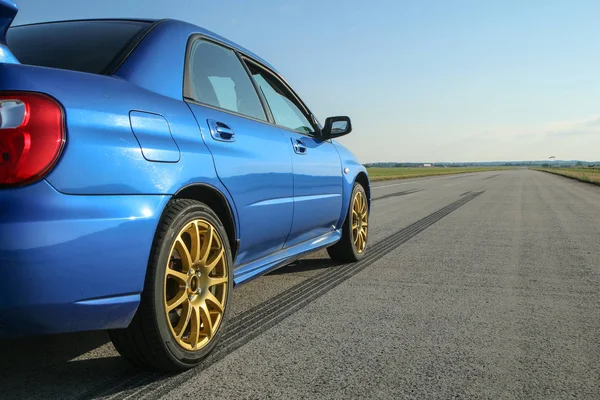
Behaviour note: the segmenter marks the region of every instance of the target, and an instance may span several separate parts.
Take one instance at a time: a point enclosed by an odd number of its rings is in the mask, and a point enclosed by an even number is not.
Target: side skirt
[[[273,254],[240,266],[236,267],[234,271],[234,284],[237,285],[244,283],[290,263],[299,258],[307,254],[331,245],[340,240],[342,235],[341,230],[334,230],[318,237],[298,244],[292,247],[281,250]]]

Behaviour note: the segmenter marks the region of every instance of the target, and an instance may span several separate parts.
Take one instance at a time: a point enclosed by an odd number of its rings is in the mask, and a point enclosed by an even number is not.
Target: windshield
[[[9,29],[7,36],[8,46],[20,63],[25,64],[101,74],[105,73],[114,60],[118,60],[128,46],[138,40],[151,23],[143,21],[75,21],[48,23],[14,27]]]

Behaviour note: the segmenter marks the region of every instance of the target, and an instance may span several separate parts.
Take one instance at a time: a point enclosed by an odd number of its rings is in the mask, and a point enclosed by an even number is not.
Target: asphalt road
[[[176,376],[167,376],[135,369],[119,357],[103,332],[39,337],[0,342],[0,399],[109,398],[187,399],[192,398],[335,398],[428,398],[520,398],[525,399],[600,398],[600,188],[553,175],[527,170],[513,170],[375,183],[372,191],[374,200],[370,223],[369,254],[360,264],[334,265],[323,251],[235,289],[233,315],[219,350],[198,368]]]

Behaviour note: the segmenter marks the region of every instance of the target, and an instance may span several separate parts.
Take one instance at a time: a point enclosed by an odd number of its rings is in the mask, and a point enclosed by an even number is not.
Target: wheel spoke
[[[201,252],[202,254],[202,258],[201,260],[202,264],[206,265],[212,246],[214,233],[214,229],[212,225],[208,225],[208,227],[203,245]]]
[[[201,307],[195,306],[193,309],[191,321],[190,342],[192,348],[195,348],[199,342],[202,335],[201,330],[201,310],[200,312]]]
[[[224,312],[224,308],[221,302],[209,291],[206,296],[206,300],[215,306],[219,312],[219,313],[223,313]]]
[[[187,247],[183,241],[179,236],[176,241],[174,246],[181,258],[184,271],[186,271],[190,269],[193,263],[190,253]]]
[[[221,249],[219,253],[215,258],[210,264],[206,265],[206,269],[208,273],[212,272],[213,270],[223,258],[225,253],[225,249]]]
[[[167,302],[167,313],[178,307],[180,305],[185,301],[187,300],[187,292],[185,288],[184,288],[179,291],[175,297]]]
[[[187,274],[174,270],[170,268],[166,268],[166,273],[167,277],[171,277],[185,284],[187,282],[187,278],[188,278]]]
[[[176,327],[174,327],[174,331],[177,339],[180,339],[186,330],[191,318],[192,311],[192,307],[189,302],[185,302],[181,312],[181,316],[179,321]]]
[[[208,287],[211,287],[223,284],[225,284],[228,282],[228,278],[226,277],[209,277],[208,280]]]
[[[197,221],[193,221],[188,232],[191,237],[191,247],[190,252],[192,261],[195,263],[199,261],[201,253],[200,242],[200,233]]]
[[[355,248],[359,249],[358,248],[358,246],[360,235],[358,231],[357,233],[354,237],[354,244]]]
[[[212,320],[206,303],[205,302],[197,308],[203,325],[200,332],[201,334],[210,338],[213,336],[213,329]]]

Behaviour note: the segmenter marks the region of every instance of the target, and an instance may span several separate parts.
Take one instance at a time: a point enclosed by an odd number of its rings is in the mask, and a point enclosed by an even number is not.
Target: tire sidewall
[[[158,331],[166,349],[174,362],[189,367],[208,355],[219,341],[227,321],[230,298],[232,293],[233,283],[232,252],[225,229],[215,214],[205,205],[199,202],[193,205],[188,206],[177,215],[170,224],[159,248],[158,256],[155,261],[154,270],[153,303]],[[218,331],[208,344],[199,351],[189,351],[179,346],[173,337],[167,320],[163,298],[164,294],[164,279],[166,268],[172,245],[176,239],[178,234],[185,225],[195,219],[204,219],[208,221],[215,227],[225,248],[229,279],[224,312]]]

